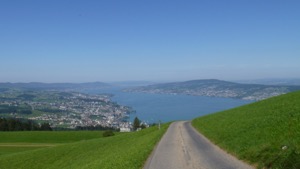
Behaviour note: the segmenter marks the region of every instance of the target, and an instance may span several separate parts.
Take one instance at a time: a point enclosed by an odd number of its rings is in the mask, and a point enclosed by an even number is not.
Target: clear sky
[[[0,82],[75,82],[144,80],[151,81],[176,81],[213,78],[228,80],[272,78],[300,78],[300,0],[162,0],[21,0],[0,0]]]

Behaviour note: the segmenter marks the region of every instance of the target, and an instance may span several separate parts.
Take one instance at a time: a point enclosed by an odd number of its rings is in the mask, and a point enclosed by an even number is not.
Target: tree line
[[[102,125],[97,125],[95,126],[76,126],[75,130],[109,130],[116,131],[116,128],[110,127],[100,126]]]
[[[31,120],[20,119],[12,118],[7,118],[9,119],[4,118],[0,118],[0,131],[52,131],[52,129],[49,123],[44,123],[40,124],[40,125],[35,122]]]

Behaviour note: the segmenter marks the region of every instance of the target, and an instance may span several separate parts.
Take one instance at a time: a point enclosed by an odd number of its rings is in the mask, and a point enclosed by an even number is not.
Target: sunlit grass
[[[86,140],[98,138],[102,137],[102,131],[20,131],[18,132],[0,132],[0,143],[52,143],[63,143],[74,142],[82,140]]]
[[[255,165],[259,168],[283,168],[296,169],[300,168],[300,92],[294,92],[244,106],[230,110],[194,119],[192,123],[198,130],[210,139],[216,144],[233,154],[246,161]]]
[[[5,155],[0,156],[0,166],[7,169],[14,168],[24,168],[37,169],[41,168],[45,169],[49,168],[57,169],[55,168],[90,169],[94,168],[109,169],[128,169],[141,168],[156,144],[160,139],[168,127],[166,123],[159,131],[157,127],[153,127],[137,132],[120,134],[110,137],[104,137],[96,139],[85,140],[57,145],[56,146],[21,152],[13,154]]]

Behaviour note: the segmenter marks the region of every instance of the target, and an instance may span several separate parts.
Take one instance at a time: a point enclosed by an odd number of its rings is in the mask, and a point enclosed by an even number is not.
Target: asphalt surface
[[[213,144],[203,136],[200,134],[192,127],[190,122],[186,121],[181,121],[172,123],[152,154],[147,161],[143,169],[252,169],[254,168],[238,160],[234,157],[228,154]]]

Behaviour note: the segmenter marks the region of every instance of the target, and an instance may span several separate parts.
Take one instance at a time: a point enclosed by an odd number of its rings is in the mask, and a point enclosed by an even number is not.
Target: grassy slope
[[[244,106],[226,111],[201,117],[193,120],[192,124],[202,133],[219,146],[231,153],[244,160],[256,165],[259,168],[283,168],[296,169],[300,168],[300,91],[287,94],[272,98]],[[287,145],[287,149],[283,148]]]
[[[32,150],[51,146],[55,146],[59,144],[63,144],[68,143],[84,140],[87,140],[97,138],[101,138],[103,132],[97,131],[66,131],[68,132],[62,131],[57,132],[41,131],[33,131],[35,132],[27,131],[24,131],[20,132],[0,132],[0,156],[19,152]]]
[[[0,132],[0,143],[65,143],[74,142],[82,140],[86,140],[103,137],[102,136],[102,132],[100,131],[23,131],[19,132]]]
[[[167,129],[168,125],[164,125],[160,131],[155,126],[138,132],[122,134],[111,137],[87,140],[62,145],[18,153],[2,156],[0,156],[0,166],[7,169],[12,168],[26,168],[37,169],[41,168],[46,169],[66,168],[79,169],[107,168],[111,169],[116,168],[116,169],[129,168],[141,168],[155,145]]]
[[[46,147],[48,146],[43,145],[37,146],[39,145],[35,146],[20,146],[12,145],[14,146],[9,145],[11,146],[3,145],[5,146],[1,145],[0,146],[0,159],[1,157],[1,156],[10,154],[17,153],[25,151],[29,151],[42,148]]]

